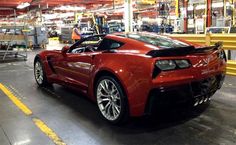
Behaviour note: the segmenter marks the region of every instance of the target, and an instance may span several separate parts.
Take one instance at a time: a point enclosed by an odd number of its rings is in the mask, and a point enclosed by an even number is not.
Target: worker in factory
[[[78,24],[75,24],[72,32],[72,41],[73,39],[75,43],[76,42],[80,40],[81,38],[81,36]]]

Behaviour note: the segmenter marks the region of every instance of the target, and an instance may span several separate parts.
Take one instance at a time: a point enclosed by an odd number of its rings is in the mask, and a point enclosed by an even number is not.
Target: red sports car
[[[34,73],[36,81],[39,86],[46,86],[53,83],[69,86],[78,90],[85,94],[91,99],[97,102],[99,110],[104,118],[108,121],[115,124],[123,122],[130,116],[139,116],[153,112],[159,105],[166,106],[185,102],[192,103],[193,107],[210,101],[210,97],[221,87],[225,76],[226,68],[226,57],[220,43],[216,43],[215,46],[203,46],[194,44],[167,36],[144,32],[142,33],[122,33],[103,35],[96,35],[84,38],[70,47],[66,46],[60,51],[43,51],[35,57],[34,66]]]

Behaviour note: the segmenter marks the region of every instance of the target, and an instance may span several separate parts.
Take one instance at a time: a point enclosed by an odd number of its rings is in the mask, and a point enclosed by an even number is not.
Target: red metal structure
[[[60,51],[43,51],[35,57],[34,68],[36,81],[39,86],[45,86],[53,83],[57,83],[62,85],[66,85],[76,89],[87,95],[92,100],[96,101],[100,110],[105,119],[112,123],[120,123],[129,116],[138,116],[155,111],[157,107],[164,105],[165,106],[182,103],[191,103],[195,106],[209,101],[210,97],[220,88],[224,79],[226,68],[226,61],[225,54],[220,44],[210,47],[193,44],[185,41],[172,38],[151,33],[117,33],[119,34],[97,35],[85,38],[70,47],[66,46]]]
[[[112,5],[114,1],[114,0],[2,0],[0,2],[0,7],[5,8],[16,8],[19,4],[27,2],[30,3],[30,7],[40,6],[44,6],[53,7],[64,5],[72,5],[83,6],[89,8],[93,7],[99,4],[99,5],[108,4]],[[13,13],[11,12],[13,11],[5,10],[1,10],[0,12],[0,16],[7,16]],[[23,10],[17,10],[17,13],[21,12],[25,12],[27,9]],[[118,0],[115,0],[116,3]]]
[[[32,3],[31,4],[31,5],[35,5],[42,4],[40,5],[46,4],[44,5],[48,4],[49,6],[66,5],[74,4],[81,5],[99,4],[109,4],[113,3],[113,0],[10,0],[12,1],[6,0],[1,0],[0,2],[0,6],[3,7],[8,7],[17,8],[15,7],[21,3],[26,2]]]
[[[185,5],[183,5],[185,9],[185,12],[186,16],[184,18],[184,32],[187,33],[188,31],[188,0],[183,0],[183,4]]]
[[[212,19],[212,0],[207,0],[207,12],[206,21],[207,19],[206,23],[206,27],[211,27]]]

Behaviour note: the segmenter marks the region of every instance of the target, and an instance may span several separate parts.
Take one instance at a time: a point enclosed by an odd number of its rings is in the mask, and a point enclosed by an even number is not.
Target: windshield
[[[189,44],[182,42],[181,41],[172,39],[166,36],[163,36],[150,33],[134,33],[136,34],[129,33],[131,34],[127,34],[126,37],[140,41],[144,42],[145,43],[151,44],[158,47],[163,48],[170,48],[185,47],[189,46]]]

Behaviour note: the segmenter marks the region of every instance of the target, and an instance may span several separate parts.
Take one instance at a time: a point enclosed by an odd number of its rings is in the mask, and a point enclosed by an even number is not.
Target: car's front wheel
[[[34,73],[35,79],[37,83],[40,87],[49,86],[50,84],[47,79],[46,74],[44,71],[43,66],[43,65],[40,59],[39,58],[35,60],[34,65]]]
[[[105,119],[109,122],[113,124],[117,124],[124,123],[128,118],[128,106],[127,99],[123,90],[120,84],[114,77],[108,76],[102,76],[97,82],[95,90],[96,95],[97,99],[97,104],[100,112]]]

